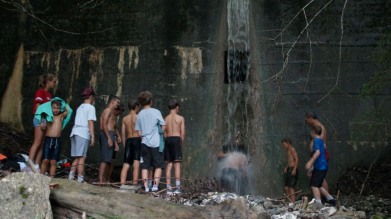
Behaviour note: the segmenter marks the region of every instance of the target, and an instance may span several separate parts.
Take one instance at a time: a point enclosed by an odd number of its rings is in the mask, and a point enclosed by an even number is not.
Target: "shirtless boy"
[[[108,170],[107,169],[108,165],[112,162],[113,153],[114,149],[115,133],[115,128],[113,122],[114,118],[113,113],[114,109],[118,107],[120,101],[119,97],[111,95],[109,99],[108,104],[106,108],[102,113],[100,119],[100,128],[101,132],[100,137],[101,161],[99,169],[99,182],[104,184],[106,180],[105,176]]]
[[[141,144],[141,137],[135,129],[135,125],[137,120],[137,114],[140,110],[140,103],[136,100],[132,100],[128,102],[128,107],[130,111],[128,115],[123,118],[122,123],[122,139],[125,140],[126,138],[124,157],[124,161],[121,173],[120,182],[121,180],[121,185],[120,189],[137,189],[138,180],[140,168]],[[133,168],[132,175],[132,186],[127,185],[125,184],[130,166],[131,164]]]
[[[180,106],[177,100],[173,99],[169,101],[168,107],[171,112],[165,118],[166,127],[165,132],[165,148],[164,152],[166,164],[166,174],[167,192],[168,194],[172,193],[171,182],[171,174],[172,168],[174,165],[175,178],[175,182],[176,188],[173,193],[180,194],[180,175],[182,158],[182,154],[181,145],[183,144],[185,137],[185,122],[184,117],[178,115],[179,110]]]
[[[115,164],[116,159],[116,155],[119,150],[119,144],[123,143],[122,142],[122,140],[118,127],[118,117],[124,112],[124,108],[122,103],[121,103],[113,110],[113,114],[111,117],[109,121],[110,125],[109,124],[110,128],[112,125],[114,128],[115,135],[114,142],[114,149],[112,159],[112,161],[108,166],[106,174],[106,179],[107,181],[111,181],[112,174]]]
[[[66,108],[64,112],[61,113],[61,101],[55,100],[51,100],[51,104],[53,115],[53,122],[47,122],[47,125],[45,137],[43,145],[42,155],[43,161],[42,159],[41,172],[43,174],[45,174],[49,165],[50,165],[49,174],[50,177],[54,177],[56,172],[57,164],[61,150],[61,133],[63,125],[63,119],[67,116],[68,112],[68,108]]]
[[[295,188],[294,190],[298,177],[298,173],[297,166],[298,168],[299,159],[297,153],[295,149],[292,145],[292,140],[289,138],[285,138],[281,140],[282,146],[283,146],[287,153],[287,165],[284,169],[285,177],[285,185],[284,187],[285,193],[289,198],[290,202],[294,202],[296,201],[295,192]]]

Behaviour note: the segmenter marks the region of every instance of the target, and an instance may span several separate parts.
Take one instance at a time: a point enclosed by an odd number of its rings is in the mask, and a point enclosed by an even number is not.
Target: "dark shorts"
[[[166,137],[165,140],[164,159],[166,161],[172,162],[175,161],[182,161],[182,154],[181,145],[181,141],[180,137]]]
[[[163,153],[159,152],[159,147],[153,148],[149,147],[144,144],[141,144],[141,155],[142,161],[140,161],[140,165],[141,169],[151,169],[152,167],[155,168],[161,168],[163,169],[165,165],[163,157],[164,159]]]
[[[327,175],[327,170],[313,170],[312,173],[310,184],[311,187],[321,187],[324,179],[325,179],[326,173]]]
[[[136,160],[140,161],[141,153],[141,138],[128,138],[127,140],[126,138],[124,157],[124,163],[133,164],[133,161]]]
[[[44,139],[42,153],[42,159],[45,160],[54,160],[58,161],[61,150],[61,138],[49,137],[45,137]]]
[[[288,168],[287,171],[287,173],[285,173],[285,187],[289,187],[294,188],[296,185],[298,178],[298,170],[296,170],[296,175],[292,175],[292,172],[293,168]]]
[[[115,146],[113,145],[111,148],[109,147],[107,138],[106,137],[105,133],[102,132],[100,136],[100,140],[101,158],[101,162],[110,163],[112,162],[114,149]],[[114,136],[114,132],[112,131],[109,132],[109,133],[113,141],[115,140]],[[114,144],[114,142],[112,143]]]
[[[116,158],[117,151],[113,150],[112,160],[115,160]]]

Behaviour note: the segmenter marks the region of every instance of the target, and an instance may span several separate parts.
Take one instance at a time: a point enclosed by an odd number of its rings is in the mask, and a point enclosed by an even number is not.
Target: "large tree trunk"
[[[124,192],[108,187],[103,187],[95,186],[85,183],[82,184],[75,181],[60,179],[52,179],[52,183],[58,183],[59,187],[52,190],[50,196],[54,218],[82,218],[83,213],[86,217],[101,218],[209,218],[218,215],[211,210],[207,210],[203,208],[193,206],[189,207],[161,199],[156,198],[145,195],[128,192]]]

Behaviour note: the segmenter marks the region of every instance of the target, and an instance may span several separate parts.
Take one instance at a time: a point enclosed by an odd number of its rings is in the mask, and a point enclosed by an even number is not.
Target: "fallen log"
[[[220,214],[220,213],[194,206],[190,207],[178,204],[168,201],[144,195],[128,192],[124,192],[114,188],[96,186],[85,183],[79,183],[73,180],[59,179],[55,178],[50,182],[58,183],[58,187],[51,190],[50,199],[54,218],[77,218],[90,217],[98,219],[101,218],[209,218]]]

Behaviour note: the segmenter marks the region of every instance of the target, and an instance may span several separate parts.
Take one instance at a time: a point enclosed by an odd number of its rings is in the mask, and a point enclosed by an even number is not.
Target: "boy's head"
[[[317,116],[312,112],[307,112],[305,115],[305,122],[309,125],[313,125],[314,120],[318,119],[317,118]]]
[[[61,112],[61,101],[56,100],[52,100],[51,103],[51,104],[53,115],[59,115]]]
[[[290,145],[292,145],[292,141],[291,138],[288,137],[281,140],[282,145],[286,148]]]
[[[175,109],[176,108],[180,106],[180,105],[176,99],[171,99],[168,104],[169,111],[170,110]]]
[[[129,110],[133,110],[138,111],[140,107],[140,102],[139,104],[138,100],[129,100],[128,104],[128,108]]]
[[[152,102],[152,97],[153,99],[152,93],[151,93],[148,91],[144,91],[140,93],[137,98],[139,103],[140,103],[142,107],[143,106],[150,105]]]
[[[122,103],[118,103],[120,104],[114,109],[114,113],[116,116],[121,115],[124,111],[125,110],[123,104]]]
[[[118,107],[120,103],[120,98],[114,95],[110,95],[108,101],[108,105],[114,107],[111,109],[114,109]]]
[[[85,88],[82,93],[81,95],[83,99],[87,99],[91,97],[91,96],[95,96],[96,94],[93,88],[91,87],[87,87],[89,88]]]
[[[318,136],[320,136],[322,133],[322,127],[320,126],[316,126],[314,129],[315,134]]]

